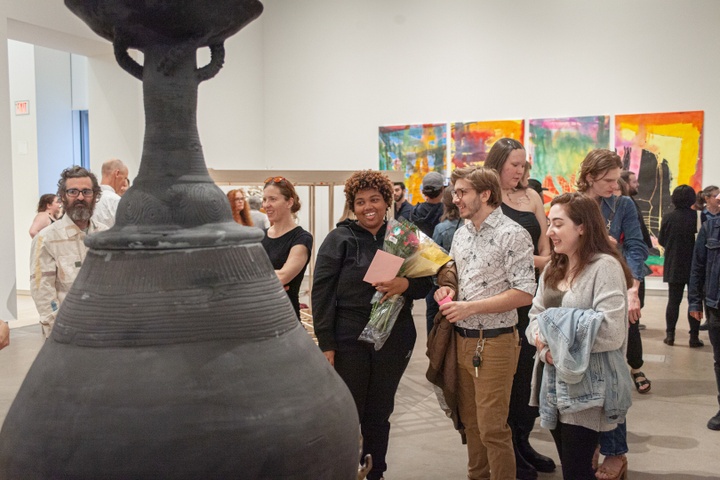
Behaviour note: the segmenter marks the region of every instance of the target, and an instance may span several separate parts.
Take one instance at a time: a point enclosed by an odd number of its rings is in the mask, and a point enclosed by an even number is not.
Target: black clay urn
[[[348,390],[303,329],[260,243],[262,231],[235,224],[226,197],[208,176],[196,125],[197,86],[219,72],[224,60],[223,41],[262,14],[262,3],[252,0],[65,0],[65,4],[97,33],[112,42],[119,65],[143,82],[146,128],[141,165],[137,179],[121,200],[113,229],[88,238],[89,252],[73,287],[62,304],[54,328],[27,375],[0,431],[0,479],[15,479],[352,479],[357,477],[359,429],[355,405]],[[196,66],[196,50],[209,47],[213,58],[202,69]],[[128,53],[131,48],[144,53],[141,66]]]

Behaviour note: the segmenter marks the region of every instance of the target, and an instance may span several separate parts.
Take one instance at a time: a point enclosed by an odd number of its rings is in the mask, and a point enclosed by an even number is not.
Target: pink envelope
[[[388,281],[396,277],[399,270],[404,262],[403,258],[396,256],[382,250],[378,250],[375,255],[363,280],[368,283],[373,284],[379,282]]]

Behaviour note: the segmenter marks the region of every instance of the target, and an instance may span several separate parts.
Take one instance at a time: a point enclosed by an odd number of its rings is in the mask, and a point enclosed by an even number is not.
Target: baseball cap
[[[422,181],[422,191],[425,192],[426,190],[433,191],[437,191],[441,190],[444,186],[444,180],[443,176],[439,172],[431,171],[425,175]]]

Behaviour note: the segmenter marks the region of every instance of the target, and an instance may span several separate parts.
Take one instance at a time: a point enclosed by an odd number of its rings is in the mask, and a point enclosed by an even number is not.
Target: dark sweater
[[[689,208],[672,210],[663,216],[658,241],[665,249],[664,260],[663,281],[669,283],[685,283],[689,281],[695,242],[695,234],[697,230],[697,212]]]
[[[355,221],[338,224],[337,228],[330,232],[319,249],[315,269],[312,296],[313,324],[320,348],[325,351],[338,349],[335,336],[336,326],[338,322],[351,322],[357,325],[359,334],[369,319],[372,306],[370,301],[376,291],[374,286],[362,281],[377,250],[382,249],[386,227],[385,223],[375,236]],[[409,279],[409,286],[403,295],[406,301],[396,323],[405,322],[412,322],[412,300],[425,297],[432,286],[431,277]]]
[[[425,202],[416,205],[410,219],[409,220],[417,226],[423,232],[429,237],[432,238],[434,229],[440,221],[443,211],[443,206],[441,202],[433,204]]]

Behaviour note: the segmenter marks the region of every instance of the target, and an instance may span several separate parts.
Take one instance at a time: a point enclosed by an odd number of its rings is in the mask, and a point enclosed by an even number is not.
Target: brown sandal
[[[627,457],[624,455],[619,456],[622,462],[619,470],[610,470],[605,464],[605,460],[603,463],[598,469],[595,475],[598,480],[627,480],[627,472],[628,466]],[[606,459],[610,457],[606,457]]]

